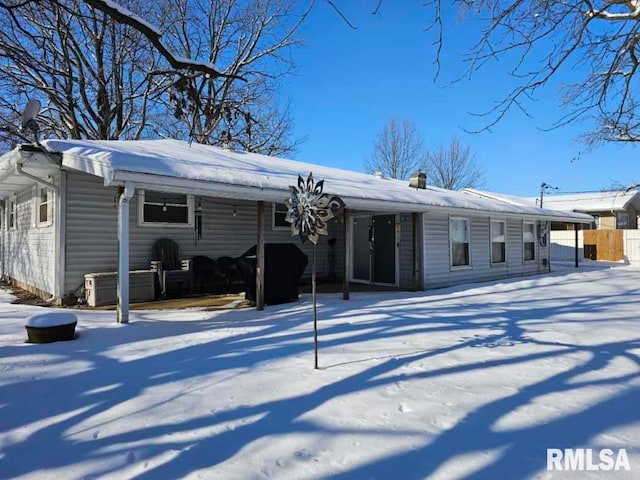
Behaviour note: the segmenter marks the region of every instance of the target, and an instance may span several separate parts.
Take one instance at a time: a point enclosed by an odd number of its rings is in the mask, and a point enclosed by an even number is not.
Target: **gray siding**
[[[329,229],[330,233],[329,238],[334,238],[336,239],[334,247],[334,270],[335,280],[341,282],[344,274],[344,256],[345,252],[343,244],[344,240],[344,216],[341,217],[332,221]]]
[[[102,181],[96,177],[74,172],[68,172],[67,179],[66,210],[66,246],[65,293],[72,292],[84,284],[84,274],[89,273],[115,271],[117,267],[118,250],[117,231],[117,206],[115,200],[116,188],[104,188]]]
[[[34,188],[30,187],[18,193],[16,211],[16,229],[9,229],[9,199],[7,199],[3,224],[3,274],[50,294],[54,293],[55,277],[55,209],[56,195],[53,195],[52,204],[50,210],[53,220],[49,226],[35,226],[34,198],[35,194]],[[55,177],[52,182],[59,185],[59,177]]]
[[[429,212],[422,215],[422,233],[424,250],[420,256],[424,273],[423,280],[425,288],[431,288],[546,272],[541,260],[548,257],[548,249],[536,245],[536,261],[523,263],[522,234],[522,218],[507,218],[507,263],[499,266],[490,264],[490,218],[486,216],[469,217],[471,241],[471,268],[455,270],[450,267],[449,252],[448,215]],[[85,174],[69,172],[67,179],[66,270],[65,292],[72,291],[83,284],[85,273],[116,271],[117,266],[117,209],[114,188],[105,188],[100,178]],[[133,197],[130,214],[131,269],[147,269],[149,265],[152,245],[159,238],[168,237],[179,243],[183,258],[204,255],[214,258],[224,255],[236,257],[256,243],[256,203],[203,197],[196,198],[196,204],[201,198],[203,210],[203,237],[196,246],[193,228],[177,228],[138,226],[138,210],[137,197]],[[318,276],[328,277],[331,271],[331,260],[333,256],[335,280],[340,281],[343,275],[343,227],[341,218],[330,223],[328,237],[321,237],[316,250]],[[411,288],[413,252],[411,214],[401,214],[400,219],[399,283],[401,288]],[[289,229],[276,229],[272,227],[272,204],[265,203],[265,234],[267,242],[292,242],[300,245],[299,239],[291,237]],[[312,246],[308,243],[301,247],[311,262]],[[328,240],[334,238],[333,255]],[[310,275],[310,264],[305,274]]]
[[[79,173],[69,173],[67,180],[67,211],[65,292],[73,291],[83,284],[85,273],[116,271],[118,258],[116,188],[104,188],[101,178]],[[180,245],[182,257],[188,258],[198,255],[204,255],[214,258],[221,256],[239,256],[257,242],[257,211],[256,202],[238,201],[197,196],[196,205],[201,199],[203,211],[203,235],[196,246],[193,228],[174,228],[158,226],[138,226],[138,203],[137,195],[131,200],[130,213],[130,269],[149,269],[152,245],[159,238],[171,238]],[[329,235],[320,239],[316,248],[318,276],[328,276],[330,272],[330,249],[328,239],[335,238],[336,275],[342,275],[342,224],[332,220],[329,226]],[[273,229],[272,224],[272,203],[265,203],[265,242],[292,242],[300,246],[309,257],[308,276],[311,271],[312,246],[308,243],[302,246],[298,238],[292,238],[289,229]]]
[[[399,287],[405,289],[409,289],[413,288],[413,242],[412,237],[413,233],[412,218],[412,214],[400,214],[400,221],[401,228],[400,232],[399,253]]]
[[[529,275],[547,272],[547,267],[543,266],[543,258],[548,258],[548,247],[542,247],[536,241],[536,259],[532,262],[523,262],[522,227],[522,218],[507,218],[507,226],[506,263],[499,265],[491,264],[490,216],[459,216],[470,220],[470,268],[451,268],[450,263],[449,234],[449,215],[429,212],[423,215],[423,225],[424,251],[423,257],[424,279],[425,288],[436,288],[472,282],[486,281],[515,276]],[[495,220],[506,220],[496,216]]]

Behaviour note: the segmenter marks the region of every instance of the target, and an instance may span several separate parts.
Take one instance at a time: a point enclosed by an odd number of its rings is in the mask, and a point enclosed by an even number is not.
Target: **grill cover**
[[[266,243],[265,247],[264,298],[265,304],[272,305],[296,301],[299,295],[298,285],[308,263],[308,257],[294,243]],[[256,246],[254,245],[237,259],[241,274],[246,287],[246,300],[256,303]]]

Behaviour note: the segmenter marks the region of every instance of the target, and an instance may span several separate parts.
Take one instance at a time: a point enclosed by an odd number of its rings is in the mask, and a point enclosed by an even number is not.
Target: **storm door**
[[[357,282],[381,284],[396,285],[396,263],[397,251],[396,228],[396,215],[377,215],[355,216],[352,221],[352,280]]]

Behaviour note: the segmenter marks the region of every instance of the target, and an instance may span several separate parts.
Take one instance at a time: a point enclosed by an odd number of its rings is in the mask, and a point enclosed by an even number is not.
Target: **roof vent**
[[[411,175],[409,183],[410,187],[418,189],[426,189],[426,182],[427,178],[426,174],[418,170]]]
[[[380,179],[384,178],[384,175],[382,171],[378,170],[379,171],[376,171],[374,175],[375,177]]]

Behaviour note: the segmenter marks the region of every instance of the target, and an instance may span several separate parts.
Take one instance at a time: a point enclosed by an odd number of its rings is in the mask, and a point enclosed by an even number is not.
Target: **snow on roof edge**
[[[42,141],[48,148],[62,153],[65,166],[105,178],[110,181],[117,177],[117,172],[129,172],[154,176],[160,184],[169,186],[178,179],[199,183],[212,182],[243,188],[271,189],[286,192],[299,174],[306,175],[311,169],[317,178],[329,180],[324,191],[369,204],[374,209],[376,203],[385,202],[400,205],[413,205],[423,211],[433,208],[535,216],[582,223],[591,222],[591,217],[587,215],[507,203],[491,199],[472,199],[462,192],[439,189],[432,187],[420,191],[409,188],[407,182],[393,179],[377,179],[371,175],[330,167],[244,152],[234,152],[216,147],[173,140],[110,141],[72,140],[52,140]]]

